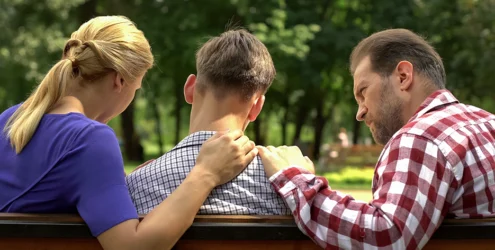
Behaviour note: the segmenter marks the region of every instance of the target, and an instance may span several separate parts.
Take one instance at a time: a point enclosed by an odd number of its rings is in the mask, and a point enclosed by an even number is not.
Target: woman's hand
[[[280,170],[292,166],[297,166],[303,168],[308,171],[314,174],[315,173],[314,164],[308,157],[303,155],[300,149],[296,146],[289,146],[291,147],[283,146],[279,147],[267,146],[269,147],[258,146],[260,156],[262,160],[265,170],[268,179]]]
[[[209,139],[203,144],[196,160],[196,164],[191,173],[195,172],[210,180],[213,187],[226,183],[236,177],[254,158],[259,153],[255,146],[254,142],[250,141],[248,137],[243,135],[242,130],[234,130],[236,131],[218,132]]]
[[[123,222],[101,234],[98,238],[104,249],[171,249],[191,224],[200,207],[208,196],[213,188],[229,181],[238,175],[254,158],[258,152],[254,143],[244,136],[241,130],[227,132],[219,132],[204,143],[196,160],[196,165],[180,186],[159,205],[146,215],[142,221],[134,219]]]

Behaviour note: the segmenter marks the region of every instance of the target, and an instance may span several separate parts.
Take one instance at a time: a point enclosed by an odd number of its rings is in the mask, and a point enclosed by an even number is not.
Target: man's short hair
[[[407,60],[413,64],[415,70],[421,75],[427,78],[439,89],[445,89],[446,75],[442,60],[438,53],[435,50],[424,38],[406,29],[389,29],[375,33],[361,41],[354,49],[350,57],[350,68],[351,74],[354,74],[357,66],[361,60],[367,56],[370,56],[371,66],[373,71],[379,74],[383,77],[389,76],[396,67],[399,62],[403,60]]]
[[[260,92],[265,93],[270,86],[276,74],[276,71],[271,57],[265,45],[257,38],[254,35],[243,29],[227,31],[216,37],[209,39],[199,50],[196,55],[197,81],[197,87],[200,92],[204,93],[205,90],[213,90],[216,97],[220,99],[226,96],[224,94],[235,93],[240,94],[243,100],[248,100],[256,93]]]

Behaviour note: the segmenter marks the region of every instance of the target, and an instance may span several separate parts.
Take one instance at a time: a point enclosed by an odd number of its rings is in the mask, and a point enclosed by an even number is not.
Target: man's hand
[[[289,146],[291,147],[283,146],[276,148],[272,146],[265,147],[261,146],[257,146],[261,158],[264,166],[267,177],[269,178],[273,175],[280,170],[291,166],[295,166],[303,168],[310,172],[314,174],[315,173],[314,164],[308,157],[303,155],[300,149],[296,146]]]
[[[223,132],[218,132],[204,143],[201,148],[196,160],[196,164],[191,173],[198,174],[211,181],[214,186],[212,187],[226,183],[234,178],[247,167],[247,166],[254,158],[258,154],[258,150],[255,146],[254,142],[250,141],[248,137],[243,135],[243,131],[239,130],[233,130],[235,131]]]

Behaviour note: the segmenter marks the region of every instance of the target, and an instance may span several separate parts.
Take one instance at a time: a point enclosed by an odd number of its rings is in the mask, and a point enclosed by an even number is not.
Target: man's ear
[[[192,75],[189,75],[185,83],[184,88],[184,97],[186,101],[188,104],[192,104],[193,100],[195,87],[196,81],[196,77],[194,74],[190,74]]]
[[[257,117],[261,111],[263,107],[265,100],[265,96],[263,95],[259,96],[254,102],[248,115],[248,120],[251,122],[255,121]]]
[[[119,93],[121,92],[123,88],[125,83],[124,78],[120,75],[122,74],[116,73],[113,79],[112,89]]]
[[[400,61],[397,65],[396,70],[397,76],[399,80],[400,84],[400,90],[406,90],[412,87],[413,80],[414,76],[414,68],[412,64],[408,61]]]

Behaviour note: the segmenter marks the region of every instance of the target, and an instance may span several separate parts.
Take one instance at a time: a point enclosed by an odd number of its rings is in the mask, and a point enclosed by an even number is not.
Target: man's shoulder
[[[459,163],[466,156],[468,151],[475,153],[477,147],[481,147],[480,141],[495,143],[495,138],[491,135],[495,134],[495,115],[476,107],[459,103],[457,103],[427,113],[417,118],[405,125],[402,129],[398,131],[384,149],[385,154],[399,148],[411,148],[418,149],[417,152],[432,153],[433,148],[438,148],[439,152],[446,157],[447,161],[453,166]],[[487,131],[489,135],[482,135]]]
[[[131,174],[156,174],[156,172],[166,172],[172,170],[176,168],[182,168],[187,167],[190,163],[195,161],[199,151],[199,147],[184,147],[176,149],[170,150],[146,165]]]
[[[495,127],[495,115],[476,107],[459,103],[450,105],[427,113],[406,124],[398,133],[398,135],[405,134],[423,137],[437,143],[443,143],[448,137],[455,136],[456,132],[468,126],[481,124],[485,123]]]

